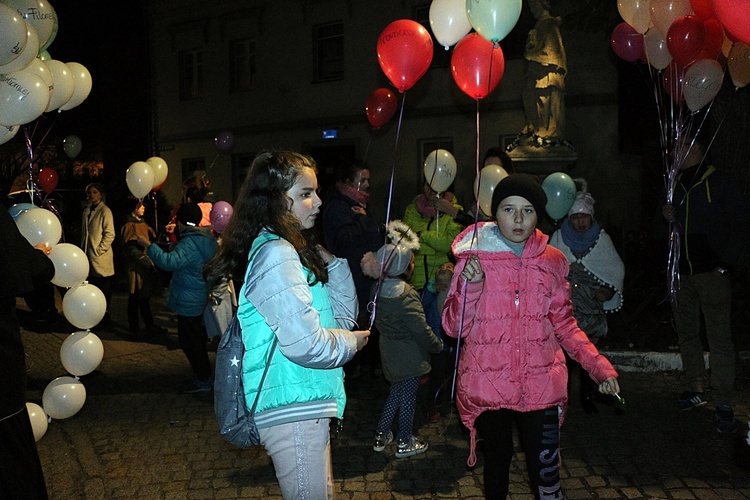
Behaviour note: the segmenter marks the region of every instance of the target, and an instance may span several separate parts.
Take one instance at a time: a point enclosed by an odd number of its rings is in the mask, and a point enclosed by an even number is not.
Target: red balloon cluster
[[[727,65],[737,87],[745,81],[744,75],[750,72],[750,61],[736,55],[739,51],[729,52],[730,40],[736,45],[739,40],[750,44],[750,0],[653,0],[649,3],[636,0],[618,0],[618,10],[625,21],[617,26],[612,34],[611,45],[615,53],[624,60],[634,62],[643,59],[656,69],[664,71],[662,78],[665,89],[676,103],[685,101],[691,111],[696,111],[712,100],[720,89],[723,78],[723,65],[732,54],[732,64]]]
[[[369,97],[366,104],[366,113],[368,120],[373,127],[378,128],[386,124],[392,118],[396,111],[397,107],[397,103],[395,95],[391,90],[384,88],[378,88]]]

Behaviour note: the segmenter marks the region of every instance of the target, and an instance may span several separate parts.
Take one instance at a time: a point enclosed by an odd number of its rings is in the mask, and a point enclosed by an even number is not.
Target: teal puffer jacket
[[[321,418],[342,418],[346,401],[342,366],[356,354],[356,338],[348,330],[337,328],[337,319],[344,327],[354,324],[345,320],[357,317],[357,299],[351,273],[345,259],[336,259],[328,264],[329,283],[310,286],[312,275],[301,263],[296,250],[285,240],[264,231],[256,239],[250,252],[248,268],[240,294],[237,316],[242,328],[243,341],[246,351],[243,358],[243,382],[247,407],[252,407],[274,338],[279,339],[258,402],[255,417],[258,428],[264,428],[291,422]]]

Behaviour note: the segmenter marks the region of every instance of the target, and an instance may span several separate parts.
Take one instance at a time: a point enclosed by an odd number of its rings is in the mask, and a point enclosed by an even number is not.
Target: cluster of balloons
[[[624,21],[615,28],[611,37],[611,47],[620,58],[631,62],[643,60],[657,70],[664,70],[662,82],[665,90],[676,103],[684,102],[693,113],[702,108],[714,99],[721,87],[724,75],[722,63],[726,57],[729,61],[728,67],[737,88],[750,84],[750,56],[748,50],[750,39],[750,0],[618,0],[618,9]]]
[[[148,160],[135,162],[126,170],[126,183],[131,193],[135,198],[142,199],[152,190],[157,191],[162,187],[168,175],[168,167],[166,162],[162,157],[155,156],[147,159]]]
[[[65,419],[71,417],[80,411],[86,400],[86,391],[85,387],[78,377],[89,374],[99,366],[104,356],[104,348],[100,338],[90,331],[79,331],[69,335],[62,343],[60,351],[60,357],[63,367],[73,376],[64,376],[58,377],[48,383],[43,392],[41,407],[33,402],[27,402],[26,406],[30,419],[35,440],[39,441],[46,433],[50,419]]]
[[[504,72],[505,60],[499,42],[506,37],[516,24],[520,16],[523,0],[432,0],[429,12],[430,27],[436,39],[448,50],[450,46],[456,45],[451,58],[451,68],[454,79],[461,90],[473,99],[482,99],[491,93],[499,83]],[[380,34],[377,46],[378,61],[384,73],[395,87],[402,93],[412,87],[425,73],[430,66],[433,56],[432,38],[423,26],[412,20],[402,19],[390,23]],[[382,93],[372,93],[366,109],[369,121],[375,127],[381,126],[393,116],[382,104],[390,104]]]
[[[1,0],[0,5],[0,126],[0,144],[12,139],[20,126],[36,119],[43,113],[55,110],[66,111],[78,106],[88,97],[92,87],[91,75],[84,66],[76,62],[65,63],[51,58],[47,50],[57,34],[58,20],[54,8],[45,0]]]

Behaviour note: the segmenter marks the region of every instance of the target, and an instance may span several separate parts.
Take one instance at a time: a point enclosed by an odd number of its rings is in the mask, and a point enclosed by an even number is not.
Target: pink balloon
[[[217,149],[221,152],[226,152],[232,149],[235,140],[234,136],[231,132],[227,131],[219,131],[214,139]]]
[[[233,209],[232,205],[225,201],[219,201],[213,204],[210,214],[210,220],[214,231],[219,234],[222,234],[226,228],[230,220],[233,213]]]
[[[644,54],[644,40],[643,35],[639,33],[631,26],[624,22],[616,26],[611,37],[611,45],[615,53],[621,58],[627,61],[632,62],[637,61]]]

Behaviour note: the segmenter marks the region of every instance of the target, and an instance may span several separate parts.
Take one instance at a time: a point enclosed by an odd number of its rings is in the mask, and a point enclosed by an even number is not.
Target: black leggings
[[[526,456],[527,470],[532,491],[536,499],[552,499],[562,498],[559,470],[559,423],[558,406],[542,410],[526,412],[503,409],[483,412],[475,421],[475,427],[484,440],[484,477],[485,499],[506,499],[509,488],[509,471],[514,451],[512,430],[514,421],[518,429],[521,446]]]

